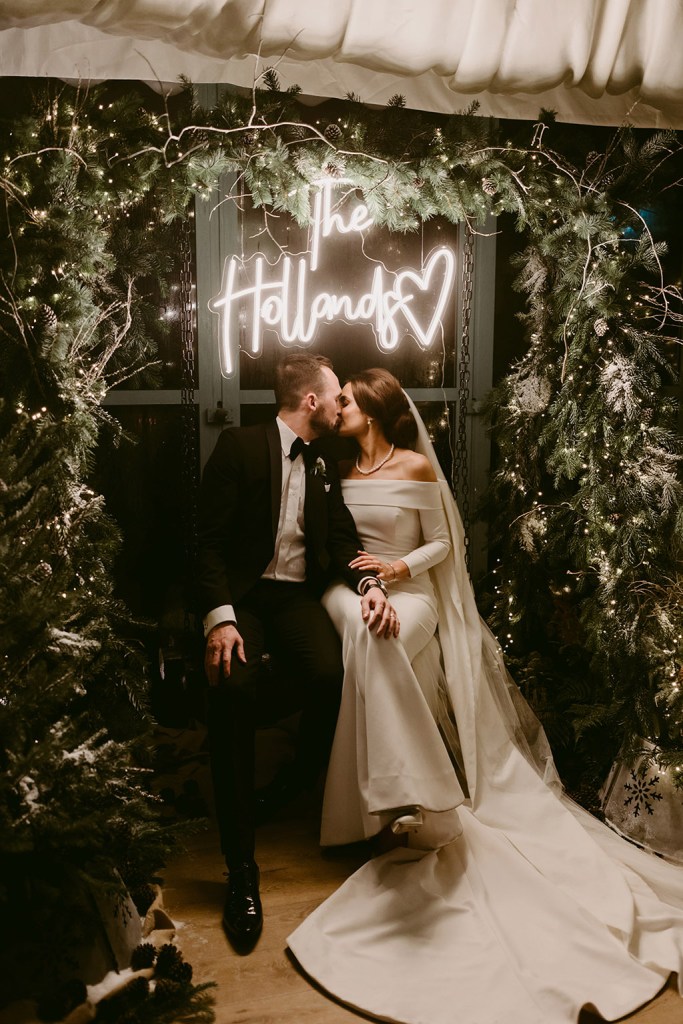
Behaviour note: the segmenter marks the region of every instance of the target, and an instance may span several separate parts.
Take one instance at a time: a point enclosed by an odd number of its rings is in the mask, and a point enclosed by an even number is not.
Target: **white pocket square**
[[[331,488],[331,484],[327,483],[326,482],[324,486],[326,491],[328,494]]]

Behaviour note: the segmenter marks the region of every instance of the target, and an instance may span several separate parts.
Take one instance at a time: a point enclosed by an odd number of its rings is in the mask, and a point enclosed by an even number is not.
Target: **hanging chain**
[[[180,320],[181,342],[181,400],[182,418],[181,477],[183,485],[185,566],[187,593],[190,593],[195,571],[198,542],[198,508],[199,452],[198,424],[195,406],[196,369],[195,364],[195,315],[193,263],[194,222],[189,214],[181,223],[180,234]],[[189,629],[189,600],[185,600],[185,627]]]
[[[462,256],[462,285],[461,330],[458,370],[458,416],[454,473],[456,494],[463,522],[465,537],[465,555],[468,570],[470,566],[469,536],[470,526],[468,450],[468,420],[471,376],[470,371],[470,325],[473,289],[474,251],[474,235],[466,224]]]

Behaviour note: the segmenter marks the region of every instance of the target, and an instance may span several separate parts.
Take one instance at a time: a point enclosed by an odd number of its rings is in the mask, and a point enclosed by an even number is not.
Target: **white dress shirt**
[[[262,578],[303,583],[306,577],[305,567],[304,506],[306,484],[305,465],[302,455],[290,461],[289,452],[297,434],[278,416],[276,421],[280,435],[282,467],[282,483],[279,518],[273,558],[262,574]],[[236,621],[233,605],[224,605],[211,610],[203,620],[205,637],[216,626],[223,623]]]

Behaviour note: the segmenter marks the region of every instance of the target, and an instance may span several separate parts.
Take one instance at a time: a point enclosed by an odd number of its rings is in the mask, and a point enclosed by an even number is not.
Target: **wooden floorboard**
[[[196,981],[216,981],[216,1024],[351,1024],[370,1019],[334,1001],[304,976],[286,950],[286,936],[321,902],[368,856],[364,846],[331,852],[321,852],[317,840],[317,812],[312,802],[301,801],[258,832],[258,858],[261,868],[265,926],[256,948],[247,957],[236,954],[225,938],[220,921],[225,888],[224,869],[214,828],[189,839],[186,850],[172,861],[165,871],[164,899],[166,908],[177,924],[179,941],[185,957],[194,967]],[[683,1002],[678,996],[672,979],[658,998],[625,1019],[630,1024],[683,1024]],[[585,1011],[579,1024],[596,1024],[600,1019]],[[454,1020],[454,1024],[470,1024],[466,1021]]]

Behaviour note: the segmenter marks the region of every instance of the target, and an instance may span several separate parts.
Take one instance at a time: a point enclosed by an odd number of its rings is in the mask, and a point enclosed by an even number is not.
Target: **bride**
[[[342,702],[328,771],[322,819],[321,845],[339,845],[371,837],[388,825],[395,832],[409,831],[417,844],[429,833],[434,846],[460,835],[461,828],[455,808],[464,798],[453,763],[436,727],[440,655],[436,632],[438,615],[435,589],[428,571],[449,556],[451,545],[435,471],[426,457],[411,450],[417,440],[417,424],[397,379],[383,369],[365,371],[348,381],[340,396],[339,436],[355,438],[360,448],[356,461],[341,467],[345,503],[352,513],[367,553],[361,552],[350,566],[375,573],[385,582],[402,627],[398,642],[376,644],[357,614],[357,596],[340,582],[327,589],[322,601],[342,638],[345,673]]]
[[[366,863],[296,929],[287,942],[304,970],[338,999],[380,1019],[419,1024],[575,1024],[584,1005],[613,1021],[653,998],[674,971],[683,987],[683,871],[626,843],[563,795],[543,731],[505,670],[500,647],[478,615],[465,565],[462,523],[418,412],[387,370],[369,370],[352,377],[342,391],[340,434],[358,441],[358,457],[342,469],[344,498],[353,514],[365,549],[352,564],[381,574],[402,622],[399,641],[386,642],[358,625],[357,598],[341,585],[332,585],[322,599],[343,640],[345,672],[343,697],[325,789],[321,842],[328,846],[367,838],[386,828],[408,835],[408,843]]]

